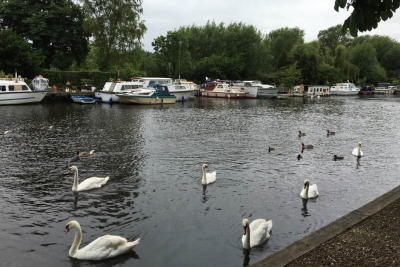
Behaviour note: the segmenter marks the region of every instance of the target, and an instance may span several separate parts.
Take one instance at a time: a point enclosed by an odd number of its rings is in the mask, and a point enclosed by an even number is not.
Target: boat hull
[[[359,91],[360,90],[356,91],[357,90],[349,91],[333,91],[331,90],[330,92],[333,97],[334,95],[341,96],[347,96],[358,95]]]
[[[280,88],[258,88],[257,93],[257,97],[262,98],[273,98],[277,97],[279,89]]]
[[[187,90],[177,91],[169,90],[170,94],[175,96],[176,98],[176,102],[180,102],[188,99],[195,96],[196,90]]]
[[[104,103],[111,103],[109,104],[115,103],[119,103],[120,101],[118,97],[114,92],[105,92],[95,91],[95,100]]]
[[[175,96],[169,97],[156,97],[136,96],[119,96],[119,100],[121,103],[130,104],[150,105],[157,104],[173,104],[177,101]]]
[[[206,91],[202,91],[201,94],[203,97],[207,97],[222,98],[242,99],[246,97],[246,93],[242,92],[237,92],[233,93],[229,92],[220,92]]]
[[[375,88],[374,93],[377,94],[392,94],[394,90],[390,89],[379,89]]]
[[[17,91],[19,92],[3,92],[5,93],[0,92],[0,105],[4,105],[23,104],[36,103],[41,102],[46,95],[47,95],[48,91],[37,91],[21,92]]]
[[[74,103],[85,104],[91,104],[95,103],[95,99],[90,97],[80,96],[72,96],[71,98]]]

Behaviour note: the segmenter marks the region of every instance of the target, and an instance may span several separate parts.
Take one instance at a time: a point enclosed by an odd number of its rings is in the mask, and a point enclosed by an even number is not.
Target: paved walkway
[[[301,256],[307,252],[310,251],[334,237],[348,230],[355,225],[380,211],[400,198],[400,185],[392,190],[374,200],[360,208],[355,210],[320,229],[287,246],[259,261],[249,266],[252,267],[260,267],[265,266],[272,267],[284,266]]]

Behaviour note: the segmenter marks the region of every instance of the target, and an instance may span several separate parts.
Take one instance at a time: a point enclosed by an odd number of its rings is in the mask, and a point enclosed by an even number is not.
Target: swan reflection
[[[357,161],[356,165],[356,169],[360,168],[358,167],[361,166],[360,161],[360,157],[357,157],[356,163]]]
[[[243,261],[243,267],[249,266],[250,258],[250,249],[243,249],[244,260]]]
[[[77,206],[79,198],[79,196],[78,192],[74,192],[74,197],[73,210],[77,210]]]
[[[203,194],[202,199],[202,203],[204,203],[208,200],[208,196],[207,198],[206,193],[207,185],[202,185],[203,189],[203,191],[202,196]]]
[[[310,216],[309,212],[308,214],[307,202],[308,204],[308,199],[306,199],[302,198],[302,205],[303,205],[301,209],[301,214],[305,217]]]

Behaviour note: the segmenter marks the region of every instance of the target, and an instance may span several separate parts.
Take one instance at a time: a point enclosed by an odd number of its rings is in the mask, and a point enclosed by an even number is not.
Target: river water
[[[142,106],[107,104],[82,105],[64,102],[45,102],[40,104],[19,106],[1,106],[0,130],[10,130],[9,134],[0,137],[1,149],[0,173],[0,257],[2,266],[246,266],[253,263],[361,206],[399,185],[400,155],[400,125],[397,121],[400,113],[400,98],[395,96],[378,95],[370,97],[333,97],[317,99],[294,98],[285,100],[234,100],[202,98],[166,106]],[[79,221],[83,231],[82,247],[103,234],[119,235],[131,240],[141,237],[140,243],[131,253],[101,262],[80,261],[69,257],[68,252],[74,238],[73,231],[64,235],[65,224],[71,220]],[[243,251],[241,242],[243,217],[251,221],[258,218],[273,219],[272,237],[263,246],[251,249],[250,254]],[[78,166],[80,180],[93,176],[110,176],[108,183],[100,189],[75,193],[71,191],[73,176],[65,173],[71,165]],[[299,195],[305,179],[317,184],[320,196],[308,202],[308,217],[301,211],[302,201]],[[203,162],[218,173],[216,182],[203,189],[201,182]],[[75,148],[96,151],[91,157],[78,158],[71,152]],[[358,160],[350,153],[360,140],[364,157]],[[314,149],[304,151],[302,160],[296,157],[301,151],[301,142],[315,145]],[[39,129],[41,122],[55,126],[49,130]],[[335,136],[326,136],[326,129],[337,132]],[[333,161],[334,154],[345,157],[340,161]],[[298,130],[306,132],[306,136],[298,138]],[[275,147],[275,151],[268,152],[268,146]]]

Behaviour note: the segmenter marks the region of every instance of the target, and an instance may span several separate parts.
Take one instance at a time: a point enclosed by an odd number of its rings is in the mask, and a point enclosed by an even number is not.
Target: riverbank
[[[303,266],[400,266],[400,255],[399,251],[400,245],[400,232],[398,231],[400,224],[400,185],[394,189],[372,201],[364,206],[344,216],[322,228],[299,240],[285,247],[273,254],[251,265],[252,267],[271,266],[284,266],[288,267]]]

